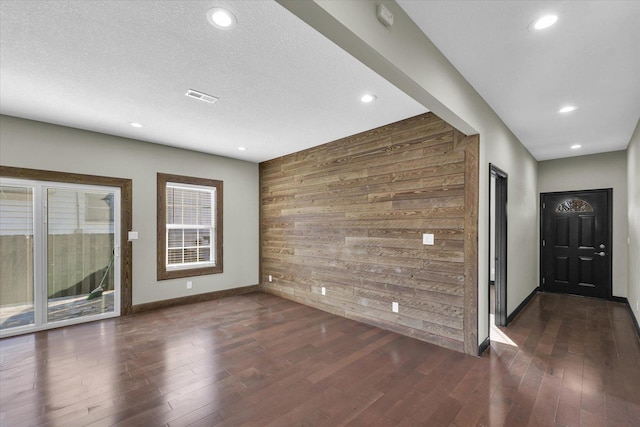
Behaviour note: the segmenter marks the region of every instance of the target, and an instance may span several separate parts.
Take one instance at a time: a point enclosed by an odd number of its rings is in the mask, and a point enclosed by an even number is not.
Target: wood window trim
[[[0,176],[4,177],[36,181],[45,181],[115,187],[120,188],[121,208],[121,279],[120,289],[121,297],[121,316],[132,314],[132,244],[128,239],[128,233],[132,228],[132,180],[130,179],[108,177],[43,170],[20,168],[0,165]]]
[[[219,180],[161,173],[157,173],[157,280],[165,280],[213,274],[218,274],[223,272],[223,182]],[[166,260],[165,256],[167,248],[166,233],[167,204],[166,195],[166,186],[168,182],[211,187],[216,188],[216,212],[215,237],[216,265],[212,266],[169,270],[166,267]]]

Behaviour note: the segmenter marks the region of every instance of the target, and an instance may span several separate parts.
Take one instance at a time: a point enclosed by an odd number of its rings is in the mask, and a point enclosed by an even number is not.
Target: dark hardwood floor
[[[186,426],[340,426],[473,426],[477,425],[534,426],[640,426],[640,345],[625,305],[609,301],[539,293],[502,334],[516,345],[494,343],[482,358],[471,357],[265,294],[251,294],[154,311],[125,317],[0,340],[0,426],[61,426]]]

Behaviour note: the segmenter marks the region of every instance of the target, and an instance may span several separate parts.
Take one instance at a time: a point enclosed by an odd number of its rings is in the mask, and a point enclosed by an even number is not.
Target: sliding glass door
[[[119,254],[120,240],[120,188],[2,179],[0,187],[0,254],[2,265],[0,272],[0,336],[4,336],[120,315],[120,259]]]
[[[35,322],[34,299],[34,188],[29,186],[4,184],[0,185],[0,330],[32,326]]]

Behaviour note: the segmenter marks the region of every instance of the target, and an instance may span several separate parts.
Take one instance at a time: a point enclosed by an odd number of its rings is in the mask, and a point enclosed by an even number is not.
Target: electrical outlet
[[[326,294],[326,289],[325,287],[321,287],[321,293],[324,297]]]
[[[192,289],[192,281],[187,281],[186,288],[188,289]]]
[[[268,275],[268,281],[271,282],[272,282],[272,275]]]
[[[392,312],[397,313],[399,312],[399,307],[398,302],[392,302]]]

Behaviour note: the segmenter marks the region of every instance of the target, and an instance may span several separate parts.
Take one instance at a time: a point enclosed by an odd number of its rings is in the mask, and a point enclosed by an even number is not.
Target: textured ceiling
[[[278,157],[422,113],[427,110],[280,6],[272,1],[3,1],[0,6],[0,113],[257,162]],[[224,6],[235,13],[239,24],[232,30],[218,30],[208,23],[205,12],[213,6]],[[183,96],[190,88],[221,98],[216,104],[209,104]],[[372,104],[362,104],[359,99],[366,92],[375,93],[378,99]],[[140,122],[144,128],[132,128],[128,122]]]
[[[9,1],[0,1],[0,113],[258,162],[300,150],[425,112],[424,108],[273,1]],[[539,160],[625,149],[640,113],[640,1],[417,1],[399,0],[403,8]],[[238,26],[229,32],[216,29],[206,21],[206,10],[223,5],[238,15]],[[560,17],[557,25],[537,34],[526,29],[530,22],[544,12],[556,12]],[[195,89],[221,98],[216,104],[207,104],[183,96],[188,89]],[[374,92],[379,99],[370,105],[358,101],[364,92]],[[579,108],[569,115],[559,115],[556,110],[570,102]],[[127,123],[140,121],[145,127],[136,130]],[[583,144],[579,151],[569,150],[571,144]]]
[[[537,159],[542,160],[625,149],[640,116],[640,1],[421,1],[399,0],[399,4],[466,79],[472,85]],[[547,30],[539,32],[528,31],[529,23],[546,13],[556,13],[559,17],[558,22]],[[565,104],[574,104],[579,108],[570,114],[561,115],[556,112]],[[582,144],[581,150],[570,150],[572,144]]]

